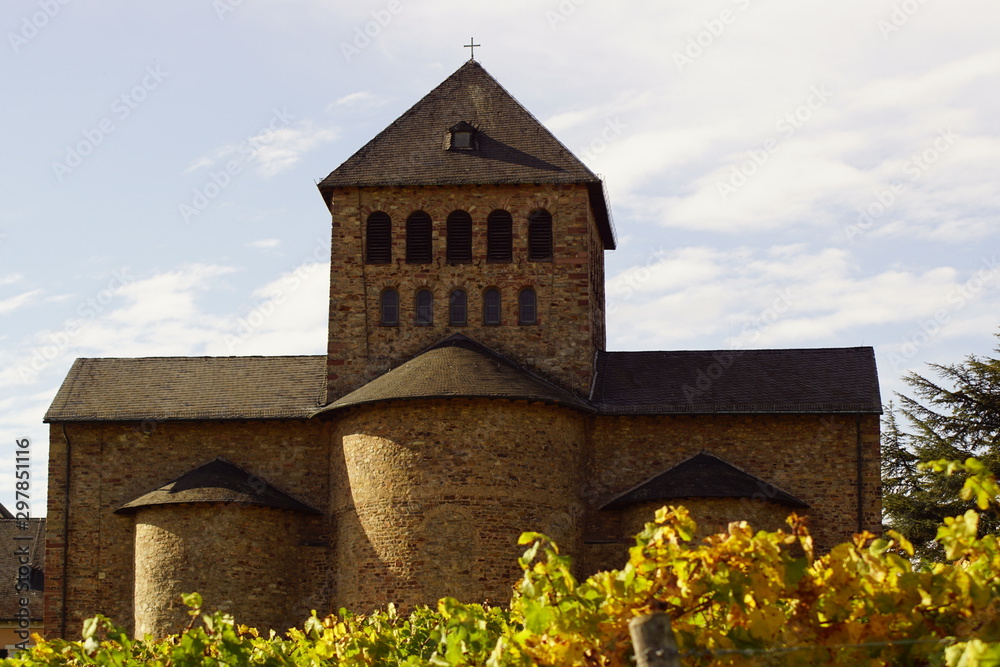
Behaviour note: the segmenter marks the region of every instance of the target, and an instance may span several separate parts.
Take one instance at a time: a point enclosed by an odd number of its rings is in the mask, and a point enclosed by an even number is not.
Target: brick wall
[[[338,603],[361,612],[394,600],[406,608],[415,603],[434,603],[442,595],[506,602],[520,573],[515,560],[521,549],[515,544],[522,531],[549,531],[570,550],[576,545],[580,512],[578,488],[586,418],[569,409],[517,401],[456,399],[445,401],[415,401],[356,408],[340,417],[334,428],[334,443],[342,443],[342,457],[333,461],[331,509],[338,525]]]
[[[302,592],[312,586],[301,568],[303,515],[291,511],[250,505],[197,503],[153,506],[140,509],[135,515],[134,630],[136,636],[162,636],[182,631],[190,619],[180,597],[184,593],[199,592],[208,607],[233,614],[239,622],[250,627],[284,629],[300,625],[310,612],[301,605]]]
[[[100,612],[123,624],[163,629],[177,620],[172,595],[188,584],[205,588],[207,606],[233,609],[239,618],[282,629],[316,609],[323,614],[344,606],[360,613],[393,600],[408,606],[433,602],[443,595],[505,603],[518,576],[516,538],[525,530],[546,532],[577,559],[579,575],[622,566],[633,534],[651,517],[658,502],[617,511],[598,511],[605,502],[705,449],[806,502],[819,549],[847,539],[858,529],[858,444],[860,439],[863,526],[879,530],[878,416],[835,415],[595,416],[556,406],[486,398],[384,403],[357,407],[314,421],[218,421],[158,423],[146,429],[126,423],[68,424],[70,461],[61,424],[51,428],[45,610],[46,634],[62,634],[62,598],[66,594],[66,636],[78,636],[83,619]],[[207,505],[146,509],[133,516],[113,513],[121,505],[220,455],[323,512],[325,516],[289,518],[287,511]],[[697,519],[715,528],[731,520],[749,519],[768,529],[779,524],[783,507],[760,502],[699,500],[691,503]],[[214,574],[201,578],[175,564],[180,542],[208,554],[214,540],[198,531],[215,524],[221,551],[202,568]],[[227,586],[223,572],[234,568],[265,577],[265,585]],[[67,492],[69,501],[67,578],[63,567]],[[270,611],[262,610],[263,598],[277,593],[281,601]],[[264,573],[293,562],[293,571],[270,577]],[[168,600],[156,603],[158,580]],[[243,542],[223,540],[226,533],[239,533]],[[267,540],[269,550],[253,550]]]
[[[797,511],[810,517],[810,526],[818,548],[827,549],[858,532],[858,441],[861,437],[862,527],[877,533],[881,530],[878,415],[805,415],[638,416],[594,417],[582,494],[587,511],[585,544],[583,571],[622,567],[626,546],[633,544],[632,537],[644,521],[651,521],[656,507],[666,504],[689,504],[691,500],[654,503],[631,510],[596,510],[604,503],[704,450],[785,491],[807,503],[810,509]],[[766,510],[740,500],[720,503],[698,500],[696,517],[718,526],[733,520],[758,518],[766,529],[775,526],[777,516],[789,510],[765,502]]]
[[[100,612],[131,628],[133,618],[133,570],[135,566],[135,516],[113,513],[124,504],[221,455],[278,488],[325,512],[329,478],[323,471],[330,465],[327,426],[318,422],[276,421],[228,421],[137,423],[67,423],[70,446],[70,475],[67,493],[67,447],[61,424],[52,424],[50,442],[45,619],[46,635],[78,636],[84,619]],[[331,595],[328,547],[302,547],[298,568],[310,575],[312,584],[295,591],[291,607],[307,615],[310,608],[330,610]],[[303,542],[327,545],[329,529],[324,518],[305,518],[301,536]],[[64,576],[65,504],[70,499],[68,576]],[[65,631],[62,604],[64,591],[67,599]],[[214,602],[206,598],[208,609]]]
[[[603,289],[603,251],[590,210],[588,193],[583,185],[439,186],[386,188],[340,188],[332,197],[333,223],[328,381],[331,400],[352,390],[452,333],[461,332],[583,396],[589,391],[595,348],[604,345]],[[393,258],[392,264],[364,264],[365,224],[370,213],[381,210],[392,216]],[[433,261],[430,265],[405,263],[405,222],[410,213],[425,210],[433,220]],[[494,209],[504,209],[513,216],[514,256],[512,263],[486,262],[486,217]],[[468,264],[446,263],[446,217],[454,210],[467,210],[473,221],[473,262]],[[553,261],[527,261],[527,215],[537,208],[545,208],[553,215]],[[517,295],[523,287],[534,287],[538,298],[538,325],[517,325]],[[380,326],[379,298],[385,288],[395,288],[400,294],[400,325]],[[493,286],[502,294],[502,323],[498,326],[482,325],[482,293]],[[456,287],[467,291],[469,319],[466,326],[448,325],[448,295]],[[434,325],[414,325],[414,295],[419,288],[429,288],[434,296]]]

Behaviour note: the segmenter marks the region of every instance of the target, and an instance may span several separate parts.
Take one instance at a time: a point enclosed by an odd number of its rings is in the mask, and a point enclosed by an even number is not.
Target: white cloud
[[[262,177],[269,178],[296,164],[305,154],[319,146],[336,140],[340,135],[335,129],[316,128],[309,120],[283,125],[289,119],[276,113],[271,124],[238,144],[228,144],[194,160],[191,165],[184,170],[185,174],[225,162],[230,173],[229,164],[234,161],[240,171],[252,165]]]
[[[891,269],[865,275],[847,251],[835,247],[812,252],[802,246],[774,246],[765,251],[742,248],[726,251],[704,248],[686,248],[672,251],[644,266],[630,268],[611,277],[608,282],[608,324],[612,346],[633,349],[669,349],[681,341],[700,340],[717,341],[707,347],[753,347],[858,344],[857,334],[890,324],[906,328],[926,318],[946,319],[940,329],[951,327],[958,333],[964,320],[979,317],[979,304],[987,305],[1000,291],[1000,268],[995,257],[973,269],[944,266],[918,271]]]
[[[335,131],[324,129],[314,129],[306,125],[284,128],[254,138],[260,145],[253,158],[259,172],[266,177],[270,177],[290,167],[299,161],[302,155],[323,144],[334,141],[339,136]]]
[[[8,314],[22,307],[37,301],[37,297],[42,293],[42,290],[38,289],[25,292],[20,294],[0,301],[0,314]]]
[[[281,242],[279,239],[273,238],[267,238],[254,241],[248,244],[251,247],[257,248],[266,249],[274,248],[279,246]]]

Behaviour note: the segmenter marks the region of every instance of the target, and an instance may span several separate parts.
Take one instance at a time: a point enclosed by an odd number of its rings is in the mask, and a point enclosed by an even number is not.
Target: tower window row
[[[431,263],[433,259],[433,222],[430,215],[424,211],[415,211],[408,216],[405,223],[405,262],[416,264]],[[449,214],[445,223],[446,261],[454,264],[467,263],[473,261],[473,222],[470,213],[457,209]],[[513,218],[507,210],[497,209],[488,214],[486,222],[486,261],[493,263],[508,263],[513,261]],[[381,210],[370,214],[366,223],[366,235],[365,261],[369,264],[387,264],[393,261],[393,247],[392,221],[389,215]],[[539,208],[528,214],[527,253],[529,261],[550,261],[553,257],[552,216],[547,210]]]
[[[430,326],[434,324],[434,297],[431,289],[421,288],[414,292],[412,318],[413,325],[421,326]],[[451,291],[448,297],[447,317],[449,326],[465,326],[470,324],[467,291],[459,288]],[[394,288],[387,288],[380,294],[380,326],[398,326],[402,318],[399,292]],[[502,298],[500,290],[496,288],[485,289],[482,295],[482,305],[481,324],[488,326],[499,326],[502,322]],[[519,325],[533,325],[538,323],[537,308],[537,295],[532,287],[521,289],[517,297],[517,321]]]

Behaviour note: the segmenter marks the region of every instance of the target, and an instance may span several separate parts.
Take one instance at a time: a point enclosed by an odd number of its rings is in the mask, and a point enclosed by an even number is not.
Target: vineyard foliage
[[[996,535],[978,536],[979,514],[1000,502],[997,479],[973,458],[963,463],[939,461],[928,466],[938,473],[966,475],[961,495],[979,508],[945,520],[936,536],[948,560],[940,563],[916,563],[910,542],[891,530],[884,536],[862,534],[818,556],[804,522],[793,515],[784,531],[755,532],[745,523],[731,523],[726,532],[697,541],[695,523],[683,507],[664,507],[637,537],[625,567],[578,581],[571,572],[571,562],[546,536],[528,532],[520,538],[527,549],[519,561],[525,573],[508,608],[486,607],[445,598],[435,608],[421,607],[404,616],[391,607],[369,615],[313,616],[284,636],[263,636],[220,613],[203,614],[198,594],[186,596],[192,625],[183,633],[163,639],[135,640],[104,616],[86,621],[82,641],[46,640],[3,665],[156,665],[180,667],[190,665],[424,665],[447,666],[565,665],[622,666],[634,664],[627,623],[635,616],[659,611],[669,614],[684,665],[943,665],[964,666],[1000,664],[1000,545]]]

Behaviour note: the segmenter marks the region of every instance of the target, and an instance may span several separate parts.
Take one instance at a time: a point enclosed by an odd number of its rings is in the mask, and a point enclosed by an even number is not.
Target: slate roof
[[[589,405],[572,394],[543,379],[486,347],[460,334],[454,334],[403,364],[321,409],[316,414],[324,413],[357,405],[384,401],[441,398],[479,397],[534,401],[564,405],[586,411],[592,411]]]
[[[871,347],[847,348],[642,352],[599,352],[591,402],[601,413],[615,414],[822,413],[882,413],[874,353]]]
[[[224,419],[306,419],[318,413],[378,401],[424,398],[475,397],[518,399],[556,403],[602,414],[770,414],[881,413],[881,406],[873,348],[635,352],[599,352],[596,364],[597,373],[589,403],[463,335],[454,335],[325,407],[325,357],[185,357],[77,359],[45,416],[46,422]]]
[[[318,186],[328,204],[334,187],[525,183],[574,183],[587,185],[591,206],[605,247],[612,250],[616,245],[613,226],[602,182],[513,97],[477,62],[471,59],[321,181]],[[473,150],[446,150],[449,129],[463,121],[477,128],[477,148]]]
[[[46,422],[212,419],[249,419],[306,418],[323,402],[325,395],[326,358],[322,356],[278,356],[274,357],[176,357],[76,359],[44,418]]]
[[[808,508],[807,504],[784,491],[748,473],[709,453],[702,452],[611,500],[599,509],[618,509],[639,503],[687,498],[748,498],[761,499],[797,508]]]
[[[291,510],[311,514],[321,514],[319,510],[298,500],[279,490],[255,475],[220,457],[219,457],[186,473],[162,486],[123,505],[116,513],[131,513],[143,507],[173,504],[202,503],[235,503]]]
[[[27,597],[30,619],[41,621],[43,616],[43,578],[45,559],[45,518],[34,518],[23,520],[0,518],[0,560],[0,617],[0,621],[13,620],[20,607],[19,597]],[[18,592],[14,589],[17,582],[20,555],[15,552],[20,548],[27,548],[28,565],[32,568],[31,587],[27,591]]]

